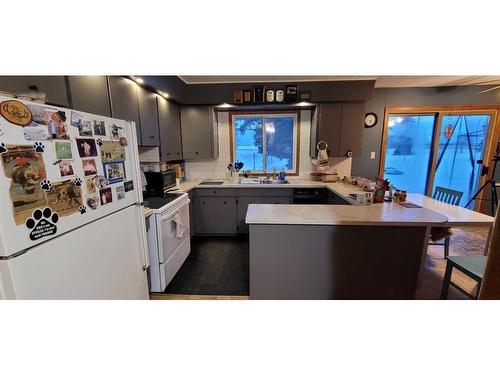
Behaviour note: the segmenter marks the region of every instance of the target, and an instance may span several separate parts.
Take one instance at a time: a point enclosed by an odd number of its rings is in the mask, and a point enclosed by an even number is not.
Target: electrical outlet
[[[370,155],[370,159],[375,159],[375,152],[371,152]]]

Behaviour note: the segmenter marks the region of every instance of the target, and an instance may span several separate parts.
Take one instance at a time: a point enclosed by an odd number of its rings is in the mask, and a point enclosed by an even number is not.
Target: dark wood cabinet
[[[71,107],[74,109],[90,113],[97,114],[108,117],[111,117],[111,110],[107,78],[106,76],[69,76],[68,78],[69,90],[71,98]]]
[[[140,125],[140,130],[141,136],[139,145],[146,146],[160,146],[159,124],[158,119],[157,99],[157,94],[144,89],[141,87],[137,87],[138,102]]]
[[[159,96],[157,97],[160,138],[160,157],[161,161],[166,161],[179,160],[183,158],[181,140],[181,130],[179,106]]]
[[[0,76],[0,91],[3,91],[14,94],[32,92],[46,94],[46,102],[49,104],[65,107],[69,107],[68,94],[65,76]]]
[[[365,102],[336,102],[332,103],[323,103],[317,106],[313,119],[313,123],[311,129],[311,138],[310,153],[311,157],[317,157],[317,151],[316,146],[319,141],[323,141],[327,143],[329,156],[334,157],[344,157],[351,156],[355,157],[361,154],[363,123],[365,108]]]
[[[218,157],[218,145],[217,124],[214,118],[214,113],[212,107],[208,106],[181,106],[180,112],[181,116],[181,123],[182,145],[183,156],[185,160],[196,160],[213,159]]]

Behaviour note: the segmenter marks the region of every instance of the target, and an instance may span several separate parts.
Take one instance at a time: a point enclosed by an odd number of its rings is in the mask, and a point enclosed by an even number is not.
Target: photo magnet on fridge
[[[107,187],[109,188],[101,189],[99,192],[100,198],[100,202],[101,206],[108,204],[112,202],[112,194],[111,187]]]
[[[134,190],[134,185],[133,180],[129,180],[124,182],[124,186],[125,192],[128,192]]]
[[[123,161],[117,161],[119,162],[115,162],[103,163],[103,167],[105,176],[110,184],[123,181],[124,180],[126,176],[125,171],[125,166]]]
[[[95,140],[92,138],[79,138],[75,140],[77,141],[76,142],[79,155],[81,158],[92,157],[96,157],[97,155],[97,148]]]
[[[32,116],[31,122],[23,129],[25,139],[31,141],[44,141],[56,139],[59,140],[68,140],[69,138],[66,120],[66,113],[65,111],[29,104],[28,107],[30,109]]]
[[[86,202],[89,207],[94,210],[99,206],[99,197],[96,195],[91,195],[93,196],[88,196]]]
[[[67,216],[76,213],[83,202],[82,200],[81,187],[76,185],[75,180],[64,180],[66,181],[54,182],[52,184],[52,188],[46,193],[48,205],[59,213],[60,216]]]
[[[31,145],[6,145],[0,142],[0,148],[1,160],[5,177],[10,180],[9,192],[12,203],[13,214],[16,225],[22,225],[32,213],[34,209],[47,206],[47,202],[41,183],[47,178],[43,155],[36,152]]]
[[[31,217],[26,220],[25,224],[26,228],[30,229],[29,237],[33,242],[47,236],[56,234],[57,230],[57,226],[54,224],[58,222],[59,218],[58,213],[52,211],[51,207],[46,207],[43,209],[37,209],[32,213]]]

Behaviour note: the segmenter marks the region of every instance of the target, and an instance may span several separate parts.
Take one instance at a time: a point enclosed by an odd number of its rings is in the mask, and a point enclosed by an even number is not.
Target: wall
[[[380,151],[383,128],[384,112],[385,107],[390,106],[422,106],[445,105],[463,105],[500,104],[500,90],[494,90],[480,95],[479,92],[489,88],[488,86],[475,86],[463,87],[414,88],[375,89],[371,99],[366,102],[366,112],[373,112],[377,114],[378,118],[378,124],[374,127],[369,129],[365,128],[363,134],[362,153],[360,157],[353,158],[352,165],[352,174],[356,176],[374,177],[378,175],[378,171],[380,159]],[[370,152],[376,152],[376,159],[370,159]],[[497,174],[500,179],[500,173]]]
[[[214,160],[186,162],[186,175],[187,179],[226,179],[227,166],[230,162],[229,121],[229,116],[227,112],[220,112],[218,117],[219,119],[218,127],[219,147],[219,158]],[[310,110],[302,110],[300,116],[300,150],[299,173],[299,177],[309,178],[309,174],[313,169],[312,161],[309,155],[311,122],[311,114]],[[330,164],[334,166],[340,175],[350,175],[351,169],[351,158],[331,158]]]

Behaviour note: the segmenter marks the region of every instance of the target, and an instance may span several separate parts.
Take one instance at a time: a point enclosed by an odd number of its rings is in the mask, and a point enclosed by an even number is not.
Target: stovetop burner
[[[146,207],[148,207],[152,209],[158,209],[175,200],[181,196],[180,194],[173,194],[167,193],[165,196],[161,197],[150,197],[144,198],[144,202]]]

